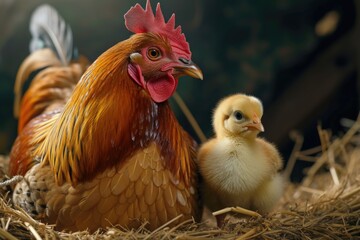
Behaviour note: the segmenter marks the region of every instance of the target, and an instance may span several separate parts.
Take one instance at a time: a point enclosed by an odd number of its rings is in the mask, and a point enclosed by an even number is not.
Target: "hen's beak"
[[[181,76],[187,75],[188,76],[199,79],[203,80],[203,74],[201,70],[196,64],[191,61],[181,58],[178,60],[182,63],[174,67],[174,75]]]
[[[253,115],[255,116],[253,117],[251,122],[245,126],[249,128],[254,128],[259,131],[262,132],[264,132],[264,128],[259,117],[257,115]]]

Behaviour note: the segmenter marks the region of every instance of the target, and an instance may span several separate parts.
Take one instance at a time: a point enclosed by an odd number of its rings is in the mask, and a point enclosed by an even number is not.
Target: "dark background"
[[[172,12],[176,12],[176,23],[181,25],[189,43],[193,54],[193,59],[204,71],[204,81],[185,78],[180,80],[178,91],[188,105],[207,137],[212,137],[211,119],[212,109],[220,99],[230,94],[241,92],[254,95],[262,99],[265,110],[263,121],[266,132],[262,135],[278,146],[286,161],[294,145],[288,134],[294,129],[304,136],[304,149],[320,144],[316,128],[318,124],[338,135],[343,134],[347,129],[340,124],[340,119],[345,118],[355,119],[359,112],[359,82],[357,72],[360,66],[358,60],[360,49],[360,8],[358,0],[273,0],[244,0],[232,1],[198,0],[166,1],[162,0],[161,4],[165,17],[169,18]],[[146,1],[94,0],[60,0],[44,1],[0,0],[0,153],[8,154],[16,135],[16,119],[12,116],[13,100],[13,85],[17,70],[22,61],[29,53],[28,46],[30,38],[28,27],[30,16],[33,9],[40,4],[46,2],[54,6],[72,27],[76,45],[81,53],[93,60],[108,48],[131,35],[124,25],[123,14],[138,1],[143,7]],[[174,103],[174,109],[182,125],[196,138],[195,134],[184,116]],[[300,181],[305,164],[299,164],[291,179]],[[153,8],[157,1],[152,0]]]

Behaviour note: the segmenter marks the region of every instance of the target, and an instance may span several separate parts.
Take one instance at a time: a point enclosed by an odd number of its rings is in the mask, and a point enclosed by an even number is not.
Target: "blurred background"
[[[265,131],[263,136],[277,145],[286,161],[289,156],[294,144],[291,137],[295,131],[304,137],[304,149],[320,145],[317,129],[318,124],[340,136],[348,129],[341,124],[342,118],[355,119],[359,113],[360,83],[358,73],[360,69],[360,0],[276,0],[272,1],[262,0],[255,1],[249,0],[195,0],[169,1],[162,0],[161,4],[165,17],[169,18],[172,12],[176,12],[176,23],[181,25],[192,50],[194,60],[204,72],[204,81],[184,78],[180,80],[178,91],[194,115],[208,138],[212,136],[211,116],[213,108],[220,99],[230,94],[241,92],[257,96],[263,101],[265,110],[263,120]],[[56,0],[42,1],[0,0],[0,154],[8,154],[16,135],[17,120],[13,117],[13,85],[18,67],[28,54],[30,35],[28,28],[31,13],[39,4],[47,2],[55,7],[72,28],[76,45],[81,53],[93,60],[108,48],[131,35],[124,25],[123,15],[133,5],[138,2],[144,7],[146,0],[105,0],[101,1],[89,0]],[[199,140],[186,119],[172,100],[172,104],[180,122],[193,136]],[[302,176],[302,171],[309,163],[298,164],[292,179],[298,182]]]

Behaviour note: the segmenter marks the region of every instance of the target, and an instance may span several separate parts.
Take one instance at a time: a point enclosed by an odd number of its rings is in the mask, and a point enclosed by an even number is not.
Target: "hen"
[[[146,222],[147,229],[154,229],[180,215],[172,225],[189,218],[200,219],[201,205],[198,199],[198,179],[195,161],[196,142],[180,126],[167,101],[175,91],[180,76],[187,75],[202,79],[202,72],[191,60],[191,52],[180,27],[175,28],[175,15],[165,22],[159,3],[154,14],[148,0],[145,11],[138,3],[124,15],[126,28],[135,34],[128,39],[120,42],[105,52],[89,67],[83,57],[77,58],[72,45],[72,34],[70,28],[52,7],[46,5],[39,7],[33,14],[30,26],[33,36],[31,47],[33,51],[20,67],[15,88],[19,96],[24,81],[35,71],[35,76],[24,96],[17,99],[19,118],[18,136],[11,151],[10,175],[24,175],[24,179],[15,186],[13,201],[34,217],[50,224],[56,224],[56,229],[75,231],[88,229],[90,231],[115,225],[120,225],[127,228],[136,228]]]
[[[215,211],[227,207],[234,207],[238,206],[258,211],[262,213],[269,211],[280,197],[283,189],[283,181],[281,177],[277,172],[282,166],[282,160],[276,148],[265,140],[257,137],[258,133],[264,131],[261,119],[263,112],[263,108],[261,102],[256,97],[239,94],[235,94],[224,99],[219,103],[214,112],[213,123],[216,135],[216,137],[203,144],[199,150],[198,156],[199,162],[199,168],[204,180],[204,203],[210,210]],[[217,215],[218,226],[221,226],[225,215]]]

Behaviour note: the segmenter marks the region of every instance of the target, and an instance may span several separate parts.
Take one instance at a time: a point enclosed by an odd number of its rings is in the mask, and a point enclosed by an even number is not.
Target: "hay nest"
[[[285,177],[289,177],[296,161],[310,161],[314,162],[310,168],[306,170],[306,176],[301,184],[288,183],[283,197],[274,211],[262,216],[251,211],[245,211],[239,208],[228,209],[243,214],[231,216],[221,230],[213,225],[209,216],[205,216],[205,221],[198,223],[191,221],[185,222],[171,229],[167,224],[152,232],[144,228],[128,230],[116,226],[106,229],[99,230],[92,234],[85,232],[66,233],[53,230],[53,226],[41,223],[33,219],[21,209],[13,207],[8,197],[7,188],[2,189],[5,194],[0,200],[0,238],[11,239],[142,239],[207,239],[211,238],[222,239],[345,239],[356,239],[360,234],[360,118],[355,122],[347,120],[342,123],[350,128],[343,136],[332,137],[328,131],[323,130],[319,127],[319,134],[321,142],[321,146],[312,149],[302,150],[302,136],[295,133],[291,134],[295,141],[295,146],[284,173]],[[0,167],[6,168],[6,164],[2,166],[8,160],[3,156]]]

